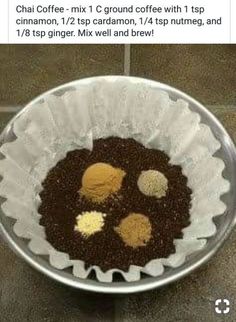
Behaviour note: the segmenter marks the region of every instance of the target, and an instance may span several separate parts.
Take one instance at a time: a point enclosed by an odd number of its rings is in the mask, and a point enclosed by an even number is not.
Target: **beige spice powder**
[[[156,170],[148,170],[146,171],[142,171],[138,179],[137,184],[139,189],[144,195],[152,197],[160,198],[165,197],[168,189],[168,181],[166,177],[160,172]]]
[[[151,237],[151,233],[152,229],[151,224],[149,220],[149,218],[142,214],[134,213],[130,213],[126,218],[122,219],[118,227],[114,228],[115,230],[120,236],[126,245],[135,248],[142,246],[144,246],[147,244]]]

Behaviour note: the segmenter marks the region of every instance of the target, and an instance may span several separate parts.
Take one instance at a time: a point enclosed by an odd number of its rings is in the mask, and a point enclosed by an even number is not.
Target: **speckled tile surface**
[[[123,45],[28,45],[0,45],[0,61],[1,65],[0,82],[0,104],[5,105],[19,105],[27,103],[31,99],[47,90],[56,86],[81,78],[92,76],[111,74],[115,75],[123,73]]]
[[[44,321],[48,322],[55,321],[72,321],[90,322],[99,321],[114,321],[114,300],[111,298],[102,297],[95,295],[88,295],[63,286],[55,283],[39,273],[33,270],[7,248],[4,244],[0,242],[0,256],[1,260],[0,273],[0,322],[39,322]]]
[[[205,266],[182,280],[162,289],[130,296],[121,300],[118,304],[120,308],[120,321],[150,321],[173,322],[178,321],[182,322],[201,321],[217,322],[218,321],[228,321],[232,322],[236,320],[236,289],[235,276],[236,254],[235,248],[236,246],[236,238],[235,233],[227,242],[222,250]],[[226,298],[230,300],[231,306],[231,310],[227,316],[216,315],[214,308],[214,301],[219,298]]]
[[[0,83],[0,105],[12,104],[16,105],[24,104],[34,97],[49,89],[69,81],[84,77],[111,74],[123,74],[123,45],[117,45],[4,45],[0,45],[0,60],[1,64]],[[131,52],[132,65],[131,70],[132,75],[150,78],[169,84],[183,90],[206,104],[235,104],[236,98],[235,86],[236,82],[236,45],[131,45]]]
[[[36,322],[79,321],[84,322],[108,321],[131,322],[135,321],[146,322],[158,321],[165,322],[206,322],[228,321],[232,322],[236,320],[236,232],[234,231],[230,238],[216,256],[206,265],[187,277],[171,285],[161,289],[134,295],[114,297],[94,295],[77,291],[55,283],[34,270],[12,252],[5,243],[0,241],[0,321],[7,322],[13,322],[32,321]],[[234,139],[236,140],[236,107],[212,106],[208,108],[220,119]],[[214,309],[214,301],[218,298],[228,298],[231,303],[231,311],[227,316],[216,315]],[[11,118],[13,114],[0,113],[0,121],[1,127]]]
[[[141,45],[132,45],[131,58],[132,62],[131,71],[132,75],[136,75],[160,81],[166,83],[186,92],[205,104],[235,104],[236,98],[236,92],[235,88],[236,84],[236,45]]]

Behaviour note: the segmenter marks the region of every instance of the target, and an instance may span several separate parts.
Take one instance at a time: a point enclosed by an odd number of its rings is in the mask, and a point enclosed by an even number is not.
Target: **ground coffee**
[[[169,159],[167,155],[160,151],[146,148],[134,140],[111,137],[109,138],[96,140],[92,151],[84,150],[76,150],[68,153],[65,159],[60,161],[48,174],[43,184],[43,190],[40,194],[42,202],[38,211],[42,216],[40,222],[45,228],[47,239],[57,250],[68,253],[72,259],[79,259],[85,261],[87,267],[94,265],[100,266],[103,271],[113,268],[117,268],[127,271],[131,264],[143,266],[152,259],[166,257],[175,252],[174,239],[182,237],[181,229],[189,225],[189,211],[191,203],[191,191],[187,186],[187,178],[183,175],[179,166],[173,166],[168,163]],[[96,204],[80,196],[81,181],[84,171],[91,165],[98,162],[105,162],[126,172],[121,188],[118,194],[107,199],[104,203]],[[149,218],[152,228],[152,235],[146,246],[134,248],[126,245],[114,229],[130,213],[138,213],[143,214]],[[160,199],[153,197],[148,197],[141,193],[136,183],[141,172],[149,169],[157,170],[164,174],[168,181],[168,189],[165,196]],[[74,230],[77,215],[87,211],[96,211],[107,214],[102,231],[85,238],[81,234]]]

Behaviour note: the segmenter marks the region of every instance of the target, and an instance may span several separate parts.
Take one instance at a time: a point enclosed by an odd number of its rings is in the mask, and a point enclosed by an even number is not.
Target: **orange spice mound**
[[[126,173],[121,169],[115,168],[109,164],[103,163],[95,163],[87,168],[83,175],[82,180],[82,187],[80,190],[80,194],[86,198],[96,203],[100,203],[104,201],[111,195],[119,191],[121,187],[123,179]]]

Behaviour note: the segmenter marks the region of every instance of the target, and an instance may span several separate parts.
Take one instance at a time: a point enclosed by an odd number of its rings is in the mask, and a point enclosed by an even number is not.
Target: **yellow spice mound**
[[[107,198],[114,193],[118,192],[121,187],[123,179],[126,173],[122,170],[105,163],[95,163],[87,168],[82,178],[82,187],[80,190],[81,195],[97,203],[103,202]]]
[[[126,218],[122,219],[118,227],[114,228],[115,230],[120,236],[126,245],[135,248],[142,246],[145,246],[150,239],[151,237],[151,229],[152,231],[151,224],[149,218],[142,214],[136,213],[130,213]]]
[[[86,211],[76,217],[76,224],[74,230],[80,232],[84,237],[88,237],[92,235],[97,232],[101,231],[103,226],[104,226],[104,219],[107,215],[100,212],[94,211],[86,212],[88,211]]]

